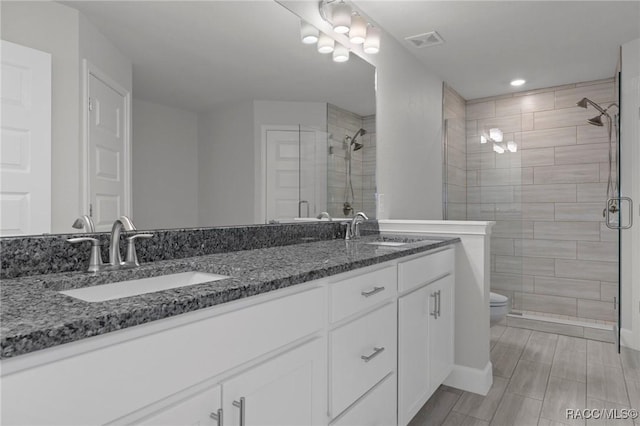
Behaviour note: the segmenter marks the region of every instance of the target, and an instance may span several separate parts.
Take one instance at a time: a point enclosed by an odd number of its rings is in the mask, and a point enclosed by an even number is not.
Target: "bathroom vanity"
[[[4,424],[96,424],[325,425],[406,424],[446,378],[453,366],[455,266],[456,238],[404,239],[368,235],[356,241],[331,240],[227,253],[145,264],[137,270],[99,274],[102,283],[122,280],[127,273],[139,278],[193,270],[230,276],[219,281],[94,303],[81,301],[59,292],[87,284],[91,274],[56,274],[5,280],[3,302],[24,300],[23,318],[12,318],[2,332],[2,420]],[[37,292],[43,293],[28,306],[27,300]],[[33,316],[39,309],[43,316],[40,322]]]

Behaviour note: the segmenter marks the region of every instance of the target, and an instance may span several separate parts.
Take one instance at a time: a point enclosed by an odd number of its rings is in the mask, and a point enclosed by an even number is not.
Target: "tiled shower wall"
[[[605,206],[608,169],[608,143],[606,127],[589,126],[586,120],[598,114],[591,106],[586,110],[575,105],[584,96],[605,107],[616,100],[614,80],[610,79],[575,84],[476,100],[467,102],[467,219],[472,220],[496,220],[492,236],[492,290],[510,296],[514,309],[549,313],[566,316],[611,321],[615,319],[614,298],[617,294],[618,247],[616,233],[605,226],[602,213]],[[516,153],[495,154],[490,143],[480,144],[480,132],[498,126],[505,134],[505,141],[514,140],[519,147]]]
[[[445,133],[444,159],[445,163],[445,188],[446,192],[445,205],[446,213],[445,220],[466,220],[466,188],[467,184],[466,157],[465,112],[465,100],[445,83],[443,90],[443,114]]]
[[[345,189],[347,182],[347,175],[346,170],[348,145],[344,142],[347,136],[351,137],[361,128],[366,129],[366,135],[358,137],[357,142],[364,144],[363,148],[352,153],[352,179],[354,192],[353,213],[363,211],[371,218],[375,218],[375,182],[376,152],[375,115],[364,117],[329,104],[327,118],[329,138],[328,173],[328,193],[327,201],[329,214],[335,218],[344,218],[343,205],[345,198]]]

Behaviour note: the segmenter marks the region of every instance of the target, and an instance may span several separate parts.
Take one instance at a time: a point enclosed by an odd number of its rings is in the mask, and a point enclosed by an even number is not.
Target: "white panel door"
[[[299,144],[299,131],[268,130],[266,135],[267,159],[266,169],[267,173],[266,186],[266,206],[267,220],[286,221],[298,216],[299,186],[299,157],[300,153]]]
[[[37,234],[50,232],[51,228],[51,55],[47,53],[2,40],[1,45],[1,77],[0,96],[2,109],[0,127],[0,236]]]
[[[223,409],[225,426],[283,426],[318,425],[326,423],[326,386],[326,355],[322,339],[316,339],[257,366],[223,383]],[[244,410],[245,417],[241,423],[240,410]]]
[[[129,134],[129,98],[128,93],[106,78],[90,72],[88,84],[89,96],[88,145],[88,166],[89,212],[94,220],[97,231],[106,231],[110,229],[114,220],[123,215],[128,215],[130,211],[130,157]]]

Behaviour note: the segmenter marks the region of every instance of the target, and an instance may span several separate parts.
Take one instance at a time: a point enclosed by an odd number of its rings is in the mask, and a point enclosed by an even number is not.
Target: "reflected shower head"
[[[601,107],[596,103],[585,97],[575,104],[579,107],[585,108],[587,108],[589,103],[590,104],[595,108],[602,114],[603,114],[607,111]]]
[[[356,142],[357,136],[361,136],[366,134],[366,130],[364,128],[360,128],[354,135],[351,139],[350,146],[353,146],[353,151],[357,151],[363,148],[363,144],[361,143]]]
[[[602,117],[602,113],[601,115],[591,118],[587,120],[588,123],[597,126],[603,126]]]
[[[581,107],[586,109],[588,104],[588,100],[587,98],[583,98],[578,102],[575,104],[580,107]]]

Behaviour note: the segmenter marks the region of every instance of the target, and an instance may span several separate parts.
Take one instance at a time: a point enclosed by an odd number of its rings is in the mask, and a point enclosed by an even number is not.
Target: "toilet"
[[[509,301],[508,297],[496,293],[490,292],[490,323],[491,325],[495,324],[501,320],[505,317],[509,310]]]

